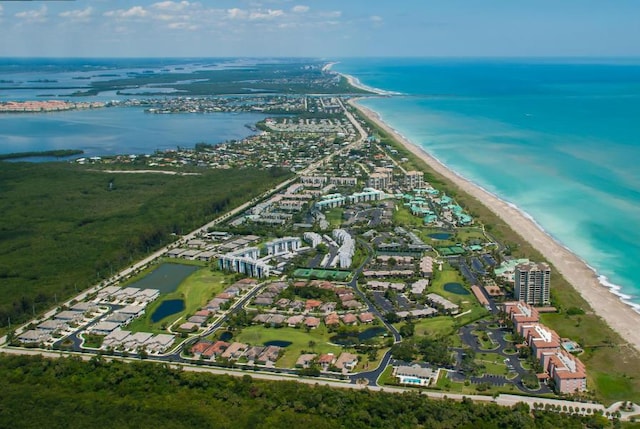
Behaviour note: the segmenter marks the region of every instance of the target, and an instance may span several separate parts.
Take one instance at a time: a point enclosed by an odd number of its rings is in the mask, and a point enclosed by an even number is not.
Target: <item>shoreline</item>
[[[635,305],[624,301],[624,293],[620,292],[619,287],[608,282],[605,276],[599,275],[596,270],[566,247],[557,241],[536,223],[534,219],[513,204],[503,200],[480,186],[461,176],[426,151],[409,140],[382,120],[378,113],[357,103],[357,99],[351,99],[348,103],[381,128],[410,152],[426,163],[430,168],[450,181],[466,193],[478,200],[541,253],[568,282],[587,302],[596,314],[611,328],[634,347],[636,351],[640,351],[640,331],[636,328],[640,323],[640,316]]]

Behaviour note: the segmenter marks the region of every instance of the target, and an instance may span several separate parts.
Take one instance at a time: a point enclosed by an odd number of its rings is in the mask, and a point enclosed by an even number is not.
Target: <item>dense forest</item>
[[[149,252],[176,239],[174,235],[186,233],[279,183],[291,174],[283,170],[236,169],[232,170],[200,170],[197,175],[135,174],[115,174],[66,163],[2,163],[0,170],[0,274],[0,327],[25,321],[33,314],[49,308],[133,262]]]
[[[97,356],[87,363],[75,358],[50,360],[39,357],[3,356],[0,360],[0,427],[131,428],[275,428],[447,428],[569,428],[606,427],[610,423],[602,416],[578,417],[538,411],[531,414],[527,405],[519,404],[512,408],[501,407],[494,404],[476,404],[471,401],[431,400],[416,393],[397,394],[373,392],[366,390],[336,389],[317,385],[313,386],[294,382],[269,382],[255,379],[248,375],[241,377],[223,376],[176,370],[160,364],[108,362]]]

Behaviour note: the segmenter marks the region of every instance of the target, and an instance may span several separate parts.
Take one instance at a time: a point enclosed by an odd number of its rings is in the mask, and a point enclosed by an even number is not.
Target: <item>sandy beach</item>
[[[639,351],[640,347],[640,315],[607,288],[600,283],[595,272],[573,253],[557,242],[530,219],[514,207],[454,172],[419,147],[409,141],[381,120],[377,113],[360,105],[354,100],[350,100],[350,104],[391,135],[411,152],[422,159],[431,168],[454,183],[462,190],[480,201],[544,255],[547,259],[584,298],[598,315],[611,327]],[[358,84],[352,78],[349,83]]]

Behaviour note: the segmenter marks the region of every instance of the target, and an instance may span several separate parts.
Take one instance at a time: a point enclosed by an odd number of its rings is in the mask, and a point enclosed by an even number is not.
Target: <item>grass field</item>
[[[338,207],[327,210],[328,211],[324,212],[326,218],[330,225],[330,228],[334,229],[338,228],[342,225],[344,209],[339,207]]]
[[[163,295],[148,306],[143,316],[133,321],[127,328],[135,332],[144,331],[144,332],[167,333],[161,326],[169,326],[177,320],[187,315],[191,315],[195,312],[226,287],[230,285],[232,276],[206,268],[204,268],[193,273],[182,282],[174,292]],[[168,316],[161,320],[154,323],[150,318],[163,301],[182,298],[185,302],[185,309],[181,312]]]
[[[262,345],[266,342],[273,341],[287,341],[293,343],[284,349],[284,353],[278,361],[276,365],[283,368],[293,368],[298,357],[304,352],[321,354],[322,353],[333,353],[337,356],[343,351],[342,347],[330,344],[329,339],[333,334],[327,332],[326,327],[322,325],[308,332],[304,329],[286,327],[280,328],[270,328],[260,325],[257,325],[244,328],[233,340],[253,345]]]
[[[396,204],[397,210],[393,210],[393,224],[399,226],[411,228],[419,228],[423,226],[422,217],[412,215],[410,211],[405,207],[400,204]]]

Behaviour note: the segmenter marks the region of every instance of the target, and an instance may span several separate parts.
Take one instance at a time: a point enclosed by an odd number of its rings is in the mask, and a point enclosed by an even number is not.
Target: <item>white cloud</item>
[[[268,9],[265,11],[259,10],[251,11],[249,15],[249,20],[271,20],[280,17],[284,16],[284,12],[278,9],[274,10]]]
[[[370,20],[375,23],[381,23],[383,20],[383,18],[379,16],[373,15],[375,16],[370,16]]]
[[[39,22],[45,22],[47,19],[47,7],[43,5],[40,9],[36,10],[32,10],[15,13],[15,17],[22,19],[26,22],[32,23]]]
[[[117,19],[142,18],[148,16],[149,12],[140,6],[134,6],[129,9],[125,10],[123,9],[108,11],[104,13],[104,16],[109,17],[114,17]]]
[[[187,22],[176,22],[168,24],[168,29],[185,30],[194,31],[199,29],[200,27],[197,25],[192,24]]]
[[[82,9],[66,11],[59,14],[59,16],[63,18],[67,18],[74,21],[87,21],[91,18],[93,11],[92,7],[87,7],[86,9]]]
[[[296,5],[290,10],[295,13],[305,13],[309,11],[310,9],[310,7],[305,5]]]
[[[181,11],[188,7],[192,4],[187,1],[173,2],[175,1],[163,1],[161,2],[155,3],[150,7],[157,9],[168,11]]]
[[[323,12],[319,13],[319,16],[326,18],[339,18],[342,16],[342,12],[340,11],[330,11],[328,12]]]
[[[233,8],[228,10],[227,11],[227,16],[231,19],[244,19],[248,16],[248,12],[244,10],[237,8]]]

